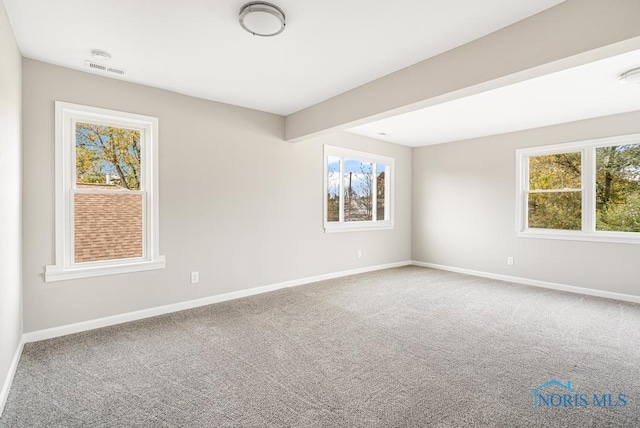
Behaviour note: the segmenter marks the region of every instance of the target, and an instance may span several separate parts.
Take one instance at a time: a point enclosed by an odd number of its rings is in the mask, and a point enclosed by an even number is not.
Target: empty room
[[[0,0],[0,428],[78,427],[639,427],[640,419],[640,0],[368,0],[336,1],[158,0],[154,1]]]

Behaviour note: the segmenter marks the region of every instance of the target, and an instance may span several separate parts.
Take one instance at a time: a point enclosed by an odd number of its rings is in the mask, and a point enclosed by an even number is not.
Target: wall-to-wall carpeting
[[[120,426],[161,427],[285,426],[318,427],[425,427],[638,426],[640,412],[640,305],[540,289],[424,268],[405,267],[331,280],[26,345],[0,427],[105,427]],[[552,380],[559,381],[534,395],[531,390]]]

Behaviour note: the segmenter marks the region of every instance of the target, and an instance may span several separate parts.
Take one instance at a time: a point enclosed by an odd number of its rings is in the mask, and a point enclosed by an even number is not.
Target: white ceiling
[[[522,130],[631,111],[640,110],[640,84],[620,84],[619,74],[640,66],[640,51],[634,51],[559,72],[425,108],[352,128],[350,132],[413,147],[461,140]]]
[[[3,0],[23,56],[84,71],[92,49],[105,50],[112,55],[111,66],[123,68],[127,71],[123,79],[208,99],[285,115],[292,113],[380,77],[488,34],[562,2],[563,0],[312,0],[271,0],[286,12],[287,27],[284,33],[272,38],[255,37],[244,31],[238,23],[238,13],[245,0]]]

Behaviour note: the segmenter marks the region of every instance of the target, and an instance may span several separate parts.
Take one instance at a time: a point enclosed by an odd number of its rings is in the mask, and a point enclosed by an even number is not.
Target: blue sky
[[[372,169],[372,163],[367,163],[359,161],[346,159],[345,162],[345,180],[348,180],[349,175],[351,172],[351,182],[354,189],[359,188],[364,184],[365,176],[366,173],[371,173]],[[328,192],[333,195],[337,195],[339,190],[340,182],[340,167],[339,158],[333,157],[329,157],[327,168],[328,173],[327,178]],[[376,173],[379,175],[386,170],[386,165],[382,164],[376,164]]]

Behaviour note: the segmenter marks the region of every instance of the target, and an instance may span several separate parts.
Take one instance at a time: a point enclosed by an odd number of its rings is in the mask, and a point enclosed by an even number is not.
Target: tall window
[[[357,230],[388,229],[393,227],[392,182],[394,163],[393,158],[325,145],[324,167],[324,227],[326,232]]]
[[[640,242],[640,135],[626,136],[527,149],[517,150],[518,168],[518,236],[560,239],[576,239],[618,242]]]
[[[60,102],[56,102],[56,264],[47,267],[45,277],[46,281],[52,281],[143,270],[163,268],[165,264],[164,257],[158,254],[157,165],[157,134],[158,124],[156,118]]]

